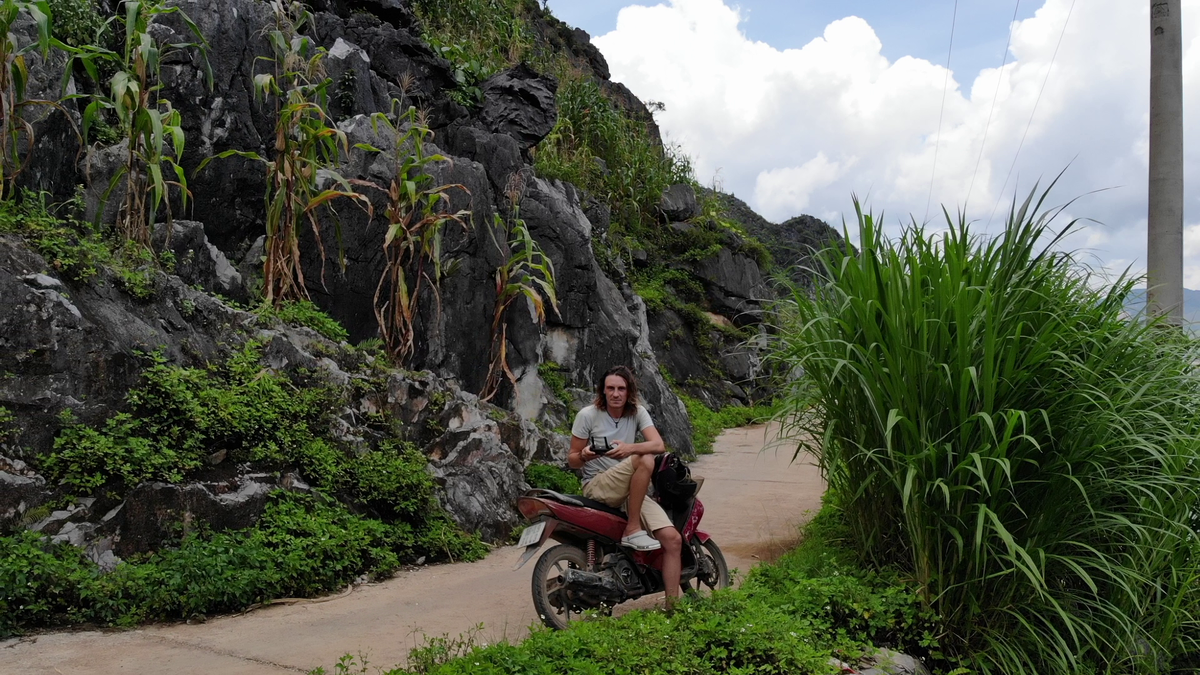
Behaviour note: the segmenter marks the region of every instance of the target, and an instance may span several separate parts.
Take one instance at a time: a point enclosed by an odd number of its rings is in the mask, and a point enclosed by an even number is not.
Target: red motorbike
[[[638,552],[619,544],[627,522],[625,512],[577,495],[567,495],[544,489],[533,489],[518,499],[517,508],[532,524],[523,532],[519,545],[526,549],[514,570],[526,564],[549,538],[561,543],[542,554],[534,567],[532,585],[534,606],[543,622],[550,628],[562,629],[589,613],[609,613],[614,605],[664,590],[662,571],[663,550]],[[729,571],[721,550],[708,534],[697,529],[705,510],[702,503],[693,496],[664,507],[684,542],[681,551],[681,587],[690,594],[729,586]]]

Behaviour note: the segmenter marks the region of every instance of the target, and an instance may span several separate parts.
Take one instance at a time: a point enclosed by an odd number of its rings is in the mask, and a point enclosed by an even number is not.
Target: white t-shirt
[[[599,408],[594,405],[585,406],[576,416],[572,429],[572,436],[586,440],[603,437],[608,439],[609,443],[618,440],[624,443],[634,443],[639,432],[655,425],[645,407],[638,404],[635,415],[616,418],[610,416],[606,408]],[[622,460],[600,456],[582,465],[582,481],[586,483],[600,473],[618,464]]]

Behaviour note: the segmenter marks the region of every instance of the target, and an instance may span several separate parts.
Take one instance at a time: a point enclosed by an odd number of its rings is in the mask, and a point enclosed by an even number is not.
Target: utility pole
[[[1170,325],[1183,326],[1183,134],[1181,0],[1150,0],[1151,50],[1149,155],[1149,171],[1147,308],[1150,316],[1162,316]]]

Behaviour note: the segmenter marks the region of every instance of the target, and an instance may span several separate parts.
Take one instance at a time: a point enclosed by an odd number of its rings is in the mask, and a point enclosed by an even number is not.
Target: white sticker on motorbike
[[[543,521],[530,526],[524,530],[518,543],[518,547],[524,547],[540,543],[542,535],[547,524]]]

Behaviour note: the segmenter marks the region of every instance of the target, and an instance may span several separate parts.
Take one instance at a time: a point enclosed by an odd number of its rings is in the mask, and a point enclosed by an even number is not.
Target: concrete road
[[[482,623],[477,642],[522,639],[535,619],[530,592],[532,562],[517,572],[511,570],[520,553],[513,547],[503,547],[478,562],[430,566],[402,571],[387,582],[357,587],[348,594],[301,604],[269,606],[243,615],[218,617],[201,624],[156,625],[130,630],[59,632],[0,642],[0,672],[4,675],[187,674],[265,675],[308,671],[318,665],[329,669],[343,653],[363,654],[373,666],[391,667],[404,661],[409,650],[429,636],[458,635]],[[796,527],[818,510],[824,486],[817,470],[805,456],[793,463],[791,449],[771,450],[765,426],[728,430],[715,442],[715,452],[693,463],[693,473],[706,477],[700,496],[707,509],[702,526],[719,543],[731,567],[745,572],[757,562],[774,559],[796,541]],[[660,596],[635,604],[643,608],[661,600]]]

